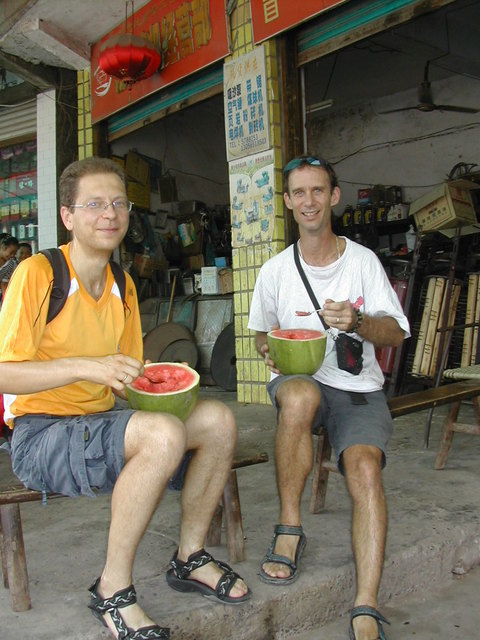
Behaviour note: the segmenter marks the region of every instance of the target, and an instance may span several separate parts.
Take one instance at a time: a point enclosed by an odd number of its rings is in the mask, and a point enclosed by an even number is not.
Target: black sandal
[[[215,560],[209,553],[202,549],[190,555],[185,563],[177,559],[178,548],[170,562],[172,568],[167,571],[166,580],[170,587],[181,592],[200,592],[204,597],[218,601],[224,604],[239,604],[244,602],[251,597],[251,593],[250,588],[243,596],[233,597],[229,595],[233,587],[237,580],[242,579],[228,564]],[[188,578],[191,572],[211,562],[215,563],[223,572],[214,590],[204,583],[197,580]]]
[[[292,526],[279,524],[274,527],[274,536],[266,555],[262,560],[259,577],[262,581],[268,584],[283,585],[290,584],[298,578],[299,574],[299,562],[303,554],[307,541],[306,535],[303,530],[302,526]],[[279,535],[286,535],[299,536],[299,540],[297,546],[294,561],[285,556],[277,554],[274,551],[277,539]],[[284,564],[290,569],[291,573],[287,578],[278,578],[269,574],[263,570],[263,565],[268,562]]]
[[[106,613],[109,613],[117,631],[119,640],[170,640],[170,628],[162,628],[157,625],[146,626],[136,630],[128,628],[119,610],[137,602],[135,587],[132,585],[115,593],[112,597],[104,599],[99,596],[97,591],[100,580],[99,577],[94,584],[88,589],[91,595],[91,601],[88,606],[92,611],[93,615],[99,619],[104,626],[108,627],[104,617]]]
[[[387,619],[385,619],[379,611],[372,607],[365,605],[360,605],[352,609],[350,615],[350,623],[349,634],[350,640],[356,640],[352,622],[353,622],[353,619],[359,616],[369,616],[374,618],[377,622],[378,634],[377,640],[387,640],[383,628],[382,623],[390,624]]]

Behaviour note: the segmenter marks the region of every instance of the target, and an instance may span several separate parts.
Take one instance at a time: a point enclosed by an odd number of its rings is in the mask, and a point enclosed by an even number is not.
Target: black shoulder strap
[[[51,322],[58,314],[62,309],[65,304],[70,286],[70,275],[67,263],[61,250],[57,248],[52,248],[39,251],[46,256],[52,266],[53,272],[53,284],[51,292],[47,317],[47,323]]]
[[[112,270],[116,283],[119,288],[122,300],[125,307],[126,301],[126,280],[125,273],[123,269],[117,262],[112,259],[110,262],[110,266]]]
[[[47,323],[51,322],[60,312],[65,305],[70,287],[70,275],[67,263],[62,251],[59,248],[43,249],[39,252],[46,256],[52,266],[53,272],[53,284],[51,292],[47,317]],[[114,278],[119,288],[124,307],[126,303],[126,280],[125,273],[120,265],[111,259],[110,264]]]
[[[301,264],[298,252],[297,243],[295,242],[293,246],[294,258],[296,266],[304,284],[307,291],[314,306],[314,309],[319,309],[321,308],[317,300]],[[322,316],[317,314],[323,325],[326,330],[330,328],[330,327],[324,320]]]

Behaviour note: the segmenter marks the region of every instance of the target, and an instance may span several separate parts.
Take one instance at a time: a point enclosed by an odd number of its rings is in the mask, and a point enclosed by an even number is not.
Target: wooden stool
[[[328,437],[327,430],[323,427],[319,429],[317,437],[318,438],[313,469],[312,484],[312,488],[309,511],[313,514],[319,514],[324,507],[328,484],[329,472],[338,472],[337,464],[331,461],[331,457],[332,449]]]
[[[222,519],[225,515],[225,525],[227,546],[230,562],[234,563],[245,561],[245,544],[237,479],[237,468],[268,462],[268,456],[266,452],[259,453],[250,451],[237,454],[232,464],[232,469],[223,492],[222,499],[214,514],[207,537],[207,544],[211,546],[219,546],[221,542]]]
[[[454,402],[451,406],[443,426],[439,450],[436,458],[435,469],[440,470],[444,468],[448,457],[453,438],[454,433],[464,433],[472,435],[480,435],[480,411],[478,397],[474,397],[473,402],[476,418],[476,424],[469,424],[456,421],[460,410],[461,402]]]
[[[10,588],[12,611],[21,612],[31,608],[31,602],[20,509],[20,503],[41,500],[45,497],[41,492],[27,489],[19,483],[8,463],[8,469],[4,469],[6,479],[0,482],[0,546],[3,581],[5,588]],[[207,543],[213,545],[220,545],[222,517],[224,512],[227,544],[229,559],[232,563],[244,561],[245,557],[245,549],[242,520],[237,480],[236,469],[268,461],[268,453],[248,450],[236,455],[222,496],[221,505],[218,506],[210,527]],[[48,499],[62,497],[67,497],[57,494],[48,494]]]

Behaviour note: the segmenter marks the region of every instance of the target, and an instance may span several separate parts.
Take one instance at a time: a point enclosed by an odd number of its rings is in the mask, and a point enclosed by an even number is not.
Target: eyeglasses
[[[111,205],[115,212],[121,213],[130,212],[133,206],[133,202],[123,199],[118,199],[111,202],[101,201],[91,201],[84,204],[74,204],[70,205],[70,208],[82,208],[87,209],[94,212],[106,211],[110,205]]]
[[[311,156],[302,156],[294,159],[287,163],[283,170],[283,175],[285,176],[291,171],[303,165],[303,166],[307,164],[313,166],[318,166],[326,169],[330,166],[328,162],[324,159]]]

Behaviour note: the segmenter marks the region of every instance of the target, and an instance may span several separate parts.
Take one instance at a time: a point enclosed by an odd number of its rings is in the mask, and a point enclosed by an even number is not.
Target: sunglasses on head
[[[292,159],[284,168],[283,171],[284,177],[291,171],[301,166],[309,165],[321,167],[326,169],[330,166],[328,162],[324,159],[311,156],[305,156]]]

